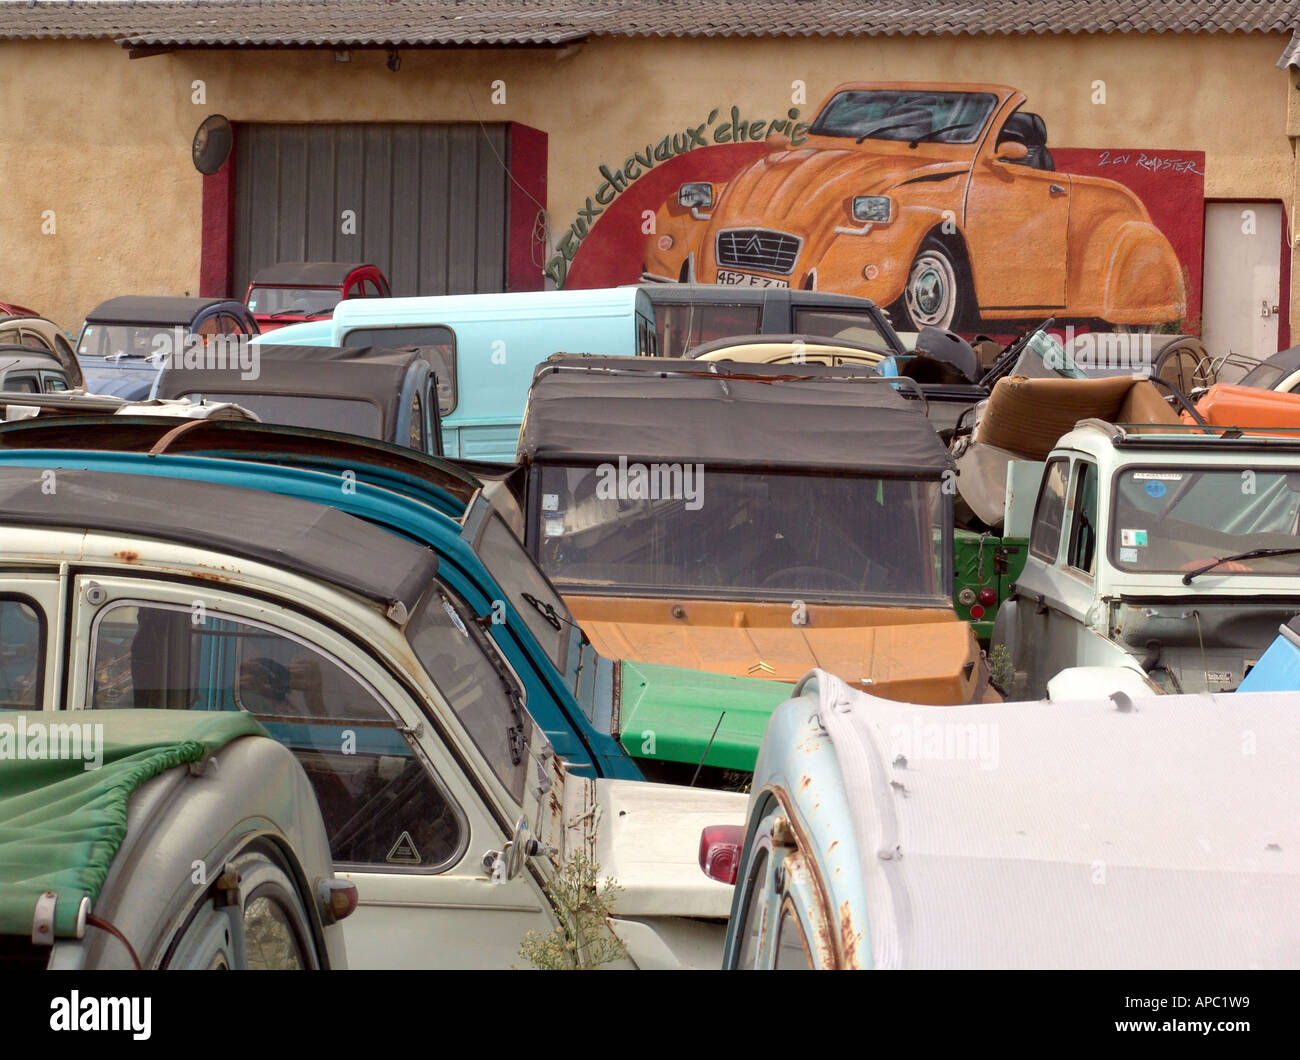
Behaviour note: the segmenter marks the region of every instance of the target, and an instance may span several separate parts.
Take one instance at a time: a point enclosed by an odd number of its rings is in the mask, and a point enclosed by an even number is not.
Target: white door
[[[89,708],[138,707],[247,711],[297,755],[315,789],[339,874],[356,882],[360,906],[343,924],[349,968],[506,968],[523,961],[518,951],[527,931],[550,932],[558,923],[539,882],[528,868],[506,883],[491,883],[483,863],[484,852],[501,849],[520,806],[510,806],[504,824],[479,792],[483,782],[472,777],[401,684],[376,658],[339,632],[275,604],[188,583],[125,576],[77,576],[67,703]],[[464,680],[456,687],[492,731],[504,730],[506,720],[492,713],[497,682]],[[448,679],[465,677],[464,655],[477,649],[448,619],[442,654]],[[439,610],[427,635],[436,640],[441,628]],[[98,592],[93,604],[87,594],[92,580]]]
[[[1280,306],[1280,284],[1282,207],[1280,203],[1210,203],[1206,205],[1204,252],[1203,340],[1210,355],[1216,358],[1232,353],[1262,360],[1278,351],[1278,310]],[[1228,363],[1219,374],[1220,381],[1233,382],[1245,374],[1245,365]]]

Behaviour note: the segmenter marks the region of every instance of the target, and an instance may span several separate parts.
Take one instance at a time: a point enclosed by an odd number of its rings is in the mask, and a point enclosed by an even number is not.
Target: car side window
[[[1067,558],[1069,566],[1090,576],[1095,573],[1095,557],[1097,537],[1097,472],[1094,464],[1080,460],[1077,467],[1071,503],[1070,537]]]
[[[13,373],[3,377],[3,381],[0,385],[6,393],[39,393],[40,389],[38,376],[33,373]]]
[[[45,371],[40,374],[44,393],[55,393],[67,391],[69,387],[68,380],[61,372],[53,371]]]
[[[400,718],[363,679],[341,661],[297,637],[259,622],[164,604],[120,601],[106,605],[94,618],[91,629],[90,676],[91,708],[143,708],[249,712],[273,735],[293,752],[315,788],[335,862],[403,871],[432,871],[446,866],[460,850],[464,828],[462,816],[403,733]]]
[[[1030,538],[1030,553],[1050,563],[1054,563],[1057,557],[1063,520],[1068,472],[1068,459],[1056,458],[1046,465],[1036,505]]]
[[[0,596],[0,710],[40,709],[43,701],[42,686],[45,663],[45,640],[43,615],[33,602],[24,597]]]
[[[455,410],[457,403],[457,357],[454,333],[449,327],[437,325],[421,326],[399,326],[351,329],[341,338],[345,346],[368,346],[391,347],[421,346],[428,349],[438,381],[439,414],[444,418]]]

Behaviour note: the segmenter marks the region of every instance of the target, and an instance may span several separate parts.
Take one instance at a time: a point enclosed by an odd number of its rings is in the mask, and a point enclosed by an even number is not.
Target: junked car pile
[[[0,461],[0,961],[31,967],[761,967],[1275,966],[1298,963],[1295,717],[1288,704],[1300,593],[1300,396],[1220,384],[1190,395],[1144,377],[1084,378],[1040,328],[986,361],[944,324],[964,303],[930,309],[915,270],[887,286],[921,331],[904,341],[874,302],[776,286],[654,283],[607,290],[393,299],[373,266],[306,263],[259,272],[244,304],[224,299],[111,299],[90,314],[75,349],[32,315],[5,321]],[[86,731],[96,770],[18,766],[17,727]],[[1031,121],[1018,141],[980,146],[958,134],[924,148],[945,165],[974,152],[990,172],[1043,145]],[[825,106],[814,153],[836,150],[840,111],[872,112],[894,88],[845,85]],[[758,224],[740,209],[740,191],[797,165],[777,151],[717,194],[719,223]],[[1250,770],[1222,758],[1224,734],[1247,727],[1269,746]],[[976,130],[1021,100],[994,89],[965,123]],[[714,238],[678,271],[728,273]],[[1191,909],[1231,909],[1200,934],[1184,930]],[[250,816],[269,821],[274,841],[241,826]],[[73,807],[60,832],[42,806]],[[1106,889],[1090,877],[1099,858],[1113,875]],[[106,837],[89,857],[82,826]]]

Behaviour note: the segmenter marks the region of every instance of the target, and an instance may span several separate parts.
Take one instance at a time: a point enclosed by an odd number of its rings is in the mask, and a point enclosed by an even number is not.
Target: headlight
[[[853,199],[852,206],[852,213],[854,220],[861,222],[888,223],[892,216],[892,200],[887,196],[858,196]]]
[[[713,189],[710,182],[693,182],[680,185],[678,197],[680,205],[687,208],[711,207],[713,203]]]

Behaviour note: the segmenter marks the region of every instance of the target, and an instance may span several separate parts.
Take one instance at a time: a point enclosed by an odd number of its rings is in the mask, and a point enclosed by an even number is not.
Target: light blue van
[[[330,319],[291,325],[261,336],[257,343],[320,346],[434,347],[443,362],[438,374],[445,456],[455,458],[512,463],[535,366],[556,352],[636,356],[658,354],[654,309],[646,291],[633,287],[599,289],[352,300],[340,301]]]

